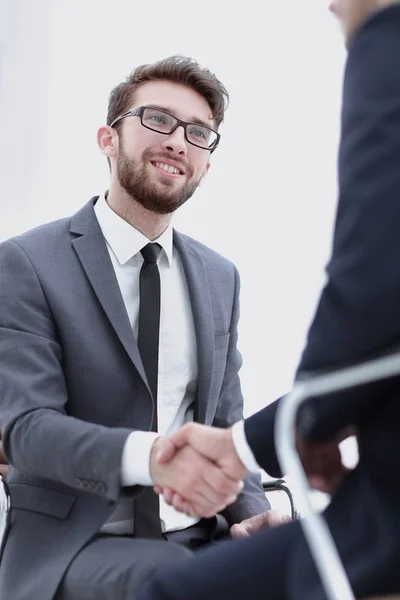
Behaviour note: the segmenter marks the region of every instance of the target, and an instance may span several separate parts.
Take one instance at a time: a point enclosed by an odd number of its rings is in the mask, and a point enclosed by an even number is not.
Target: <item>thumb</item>
[[[243,522],[235,524],[230,528],[230,533],[231,537],[237,538],[240,537],[246,537],[250,536],[250,532],[249,532],[245,521],[241,521]]]
[[[155,459],[158,464],[163,464],[167,463],[172,460],[176,453],[178,449],[172,441],[168,438],[163,438],[159,440],[156,454]]]
[[[189,443],[190,431],[190,425],[185,425],[176,432],[168,436],[161,439],[157,449],[156,457],[156,461],[160,464],[166,463],[170,461],[174,456],[176,454],[177,450],[185,446]]]

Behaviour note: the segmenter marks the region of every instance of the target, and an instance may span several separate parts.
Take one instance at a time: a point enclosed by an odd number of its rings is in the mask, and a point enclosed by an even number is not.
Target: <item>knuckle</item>
[[[198,483],[199,477],[197,476],[198,475],[194,473],[190,475],[189,475],[187,479],[187,484],[186,486],[189,490],[194,488],[198,487]]]
[[[220,473],[218,473],[216,478],[215,485],[215,490],[220,494],[225,496],[230,495],[235,491],[235,485],[233,485],[229,482],[225,476]]]
[[[188,481],[184,483],[179,491],[181,496],[185,498],[191,497],[190,492],[192,486],[191,485],[189,481]]]
[[[186,431],[185,432],[185,433],[189,433],[191,432],[193,428],[193,424],[191,423],[187,423],[183,425],[182,430]]]
[[[198,484],[201,482],[205,482],[209,481],[206,470],[201,464],[195,473],[197,474],[193,476],[193,484]]]
[[[196,515],[202,518],[206,518],[206,516],[205,511],[203,507],[197,504],[194,504],[193,507],[194,511]]]
[[[221,477],[219,477],[216,482],[215,487],[215,489],[219,494],[224,495],[228,494],[230,491],[228,488],[228,487],[225,480]]]

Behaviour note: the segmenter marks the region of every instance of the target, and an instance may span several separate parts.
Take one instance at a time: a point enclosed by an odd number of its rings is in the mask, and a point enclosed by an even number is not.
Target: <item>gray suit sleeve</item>
[[[220,427],[229,427],[243,418],[243,398],[239,375],[239,371],[242,365],[242,357],[237,347],[238,339],[238,324],[240,312],[239,303],[240,280],[238,272],[235,267],[235,290],[230,331],[230,336],[225,373],[213,426]],[[244,519],[251,517],[271,508],[262,488],[261,483],[261,478],[259,474],[250,474],[245,478],[243,491],[234,503],[225,509],[222,513],[230,525],[240,522]]]
[[[9,241],[0,244],[0,425],[3,431],[4,452],[10,464],[21,472],[63,483],[73,488],[89,489],[114,500],[118,498],[120,487],[121,454],[125,441],[131,430],[120,428],[109,428],[82,421],[67,415],[68,390],[63,371],[63,358],[61,341],[58,336],[56,325],[39,279],[28,257],[18,244]]]

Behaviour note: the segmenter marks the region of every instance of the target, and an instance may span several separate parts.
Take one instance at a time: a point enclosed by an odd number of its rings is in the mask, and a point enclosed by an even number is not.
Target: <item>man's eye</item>
[[[148,116],[148,120],[154,121],[158,123],[165,123],[166,121],[164,117],[162,115],[158,114],[153,114]]]

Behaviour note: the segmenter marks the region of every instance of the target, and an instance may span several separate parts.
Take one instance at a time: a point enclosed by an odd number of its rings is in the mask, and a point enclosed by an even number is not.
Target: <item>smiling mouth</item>
[[[183,172],[177,167],[175,167],[159,161],[152,161],[151,163],[157,170],[161,171],[164,175],[175,178],[179,177],[183,175]]]

